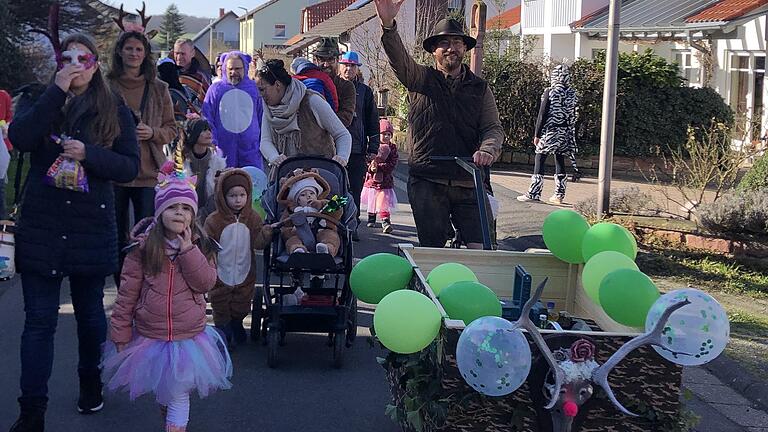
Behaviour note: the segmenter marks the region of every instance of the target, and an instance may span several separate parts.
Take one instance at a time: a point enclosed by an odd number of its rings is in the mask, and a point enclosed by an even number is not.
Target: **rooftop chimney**
[[[220,18],[224,17],[225,13],[225,9],[223,8],[219,8],[219,18]]]

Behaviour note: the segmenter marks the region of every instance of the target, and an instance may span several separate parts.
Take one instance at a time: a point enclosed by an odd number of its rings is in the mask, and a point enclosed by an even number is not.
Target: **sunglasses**
[[[57,58],[57,62],[58,70],[63,69],[67,64],[71,64],[75,65],[79,64],[83,65],[87,69],[91,69],[96,65],[97,57],[95,54],[89,53],[79,50],[69,50],[61,53]]]
[[[271,69],[266,65],[264,65],[259,69],[259,73],[263,75],[269,74],[274,80],[274,82],[275,82],[279,81],[277,77]]]

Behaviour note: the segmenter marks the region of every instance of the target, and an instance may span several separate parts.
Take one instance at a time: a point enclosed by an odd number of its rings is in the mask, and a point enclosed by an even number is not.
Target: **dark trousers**
[[[115,283],[119,284],[120,273],[122,269],[122,264],[125,254],[121,251],[127,246],[130,232],[132,228],[131,219],[129,212],[130,204],[133,204],[133,222],[134,224],[146,217],[154,215],[154,199],[155,193],[154,188],[148,187],[126,187],[114,185],[116,219],[118,235],[118,247],[120,251],[119,269],[115,277]]]
[[[549,155],[545,153],[537,153],[535,156],[534,175],[543,175],[544,165]],[[564,155],[560,154],[555,154],[555,174],[565,174],[565,168]]]
[[[419,177],[409,176],[408,185],[408,196],[413,214],[420,246],[425,247],[444,247],[446,242],[452,235],[451,224],[455,226],[459,231],[463,241],[467,243],[483,243],[482,231],[476,194],[474,188],[454,186],[435,182]],[[485,198],[486,214],[490,215],[490,207]]]
[[[346,167],[350,185],[350,189],[357,207],[357,219],[359,224],[360,210],[360,200],[361,194],[365,180],[367,169],[366,154],[351,154]]]
[[[27,399],[37,400],[47,398],[48,390],[48,381],[51,375],[54,352],[54,335],[56,330],[59,312],[60,291],[63,277],[49,277],[34,273],[22,273],[21,278],[25,311],[25,320],[21,343],[21,372],[20,385],[22,394],[20,401]],[[103,304],[103,290],[105,280],[103,276],[73,276],[69,277],[72,301],[77,327],[79,360],[78,367],[80,374],[98,374],[102,345],[105,341],[107,324]]]

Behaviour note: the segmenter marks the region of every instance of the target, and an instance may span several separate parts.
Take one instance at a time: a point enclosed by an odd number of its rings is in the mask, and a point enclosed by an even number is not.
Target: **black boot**
[[[374,227],[376,223],[376,214],[374,213],[368,213],[368,216],[367,227]]]
[[[247,339],[247,334],[244,328],[243,324],[243,320],[235,320],[233,319],[230,323],[232,329],[234,342],[238,345],[244,344]]]
[[[91,371],[79,370],[80,390],[77,406],[78,412],[85,415],[96,413],[102,409],[104,404],[101,378],[99,369],[95,371]]]
[[[9,432],[44,432],[44,419],[47,402],[47,398],[19,398],[20,410],[20,414],[17,420],[12,426]]]

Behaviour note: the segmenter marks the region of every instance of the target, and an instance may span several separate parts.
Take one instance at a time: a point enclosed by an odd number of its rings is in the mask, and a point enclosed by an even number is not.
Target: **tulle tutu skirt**
[[[384,189],[378,190],[374,188],[364,187],[361,194],[361,209],[365,210],[369,213],[378,213],[385,212],[392,213],[396,211],[398,202],[394,189]]]
[[[204,331],[189,339],[174,341],[167,341],[147,338],[136,334],[121,352],[117,352],[115,344],[109,340],[105,345],[102,366],[102,379],[106,387],[111,391],[126,390],[132,400],[146,393],[155,393],[157,402],[166,406],[175,395],[197,391],[200,397],[204,397],[216,390],[231,388],[232,364],[223,339],[212,326],[206,326]]]

